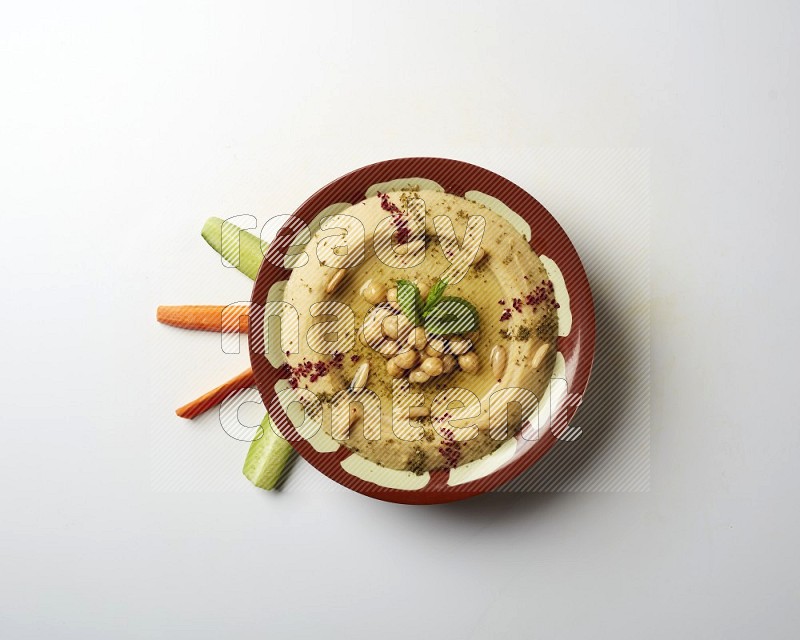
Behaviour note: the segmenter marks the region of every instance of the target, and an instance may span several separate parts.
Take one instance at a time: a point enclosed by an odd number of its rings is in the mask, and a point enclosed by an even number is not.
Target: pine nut
[[[549,343],[545,343],[538,348],[533,357],[531,364],[533,368],[538,368],[541,364],[544,358],[548,352],[550,347]]]
[[[500,345],[495,345],[492,349],[490,356],[490,363],[494,377],[499,381],[502,377],[505,371],[507,363],[507,352],[504,346]]]
[[[347,270],[343,268],[339,268],[333,275],[331,279],[326,287],[326,293],[331,294],[337,289],[341,282],[344,278],[346,274]]]
[[[368,378],[370,365],[369,362],[364,362],[357,368],[350,386],[354,390],[360,390],[365,386]]]

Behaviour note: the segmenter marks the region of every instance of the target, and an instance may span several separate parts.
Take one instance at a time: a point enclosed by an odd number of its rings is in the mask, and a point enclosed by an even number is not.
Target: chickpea
[[[418,350],[424,350],[427,344],[427,336],[423,327],[415,327],[408,337],[407,341],[409,345]]]
[[[430,415],[430,408],[423,406],[418,406],[414,407],[409,407],[409,418],[413,419],[417,418],[426,417]]]
[[[456,358],[453,356],[448,354],[442,358],[443,366],[443,373],[448,374],[452,372],[455,368],[457,364]]]
[[[473,352],[468,352],[458,357],[458,363],[461,369],[469,373],[476,373],[479,367],[479,362],[477,354]]]
[[[417,363],[418,359],[418,355],[416,351],[411,350],[409,351],[395,356],[392,360],[396,365],[404,369],[410,369],[414,367]]]
[[[386,298],[386,288],[384,284],[373,279],[368,281],[362,291],[363,296],[370,304],[377,304],[384,301]]]
[[[414,369],[409,375],[409,382],[414,383],[421,384],[427,382],[430,378],[429,374],[421,369]]]
[[[429,343],[425,349],[425,354],[428,356],[440,358],[444,355],[444,352],[439,350],[433,346],[433,343]]]
[[[364,338],[368,344],[374,348],[375,346],[379,344],[382,339],[381,324],[377,322],[369,322],[363,326],[363,332]]]
[[[387,290],[386,294],[386,298],[388,302],[397,304],[397,287],[392,287]]]
[[[402,377],[405,373],[405,369],[404,369],[396,364],[393,359],[387,361],[387,373],[393,378],[398,378]]]
[[[457,356],[462,355],[468,352],[473,346],[468,339],[461,338],[459,339],[455,339],[450,341],[449,346],[449,350],[452,354]]]
[[[398,317],[394,315],[384,318],[382,325],[382,331],[385,336],[393,340],[397,340],[399,327],[398,321]]]
[[[424,360],[420,366],[420,369],[430,376],[435,377],[442,374],[444,369],[443,361],[439,358],[435,357],[429,357]]]
[[[387,340],[380,344],[377,348],[380,354],[387,358],[397,355],[400,351],[400,345],[395,341],[391,340]]]
[[[424,302],[427,298],[428,294],[430,290],[430,286],[423,282],[418,282],[417,285],[421,297]]]
[[[397,316],[398,320],[398,339],[405,340],[414,328],[409,319],[403,314],[400,314]]]
[[[440,336],[432,335],[434,336],[430,336],[429,345],[438,353],[430,354],[440,358],[442,353],[443,354],[448,352],[449,344],[448,340]]]

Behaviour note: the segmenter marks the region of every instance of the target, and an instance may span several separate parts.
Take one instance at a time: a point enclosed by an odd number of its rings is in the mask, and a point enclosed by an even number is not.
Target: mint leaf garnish
[[[459,297],[451,296],[440,297],[438,302],[430,308],[425,319],[425,328],[432,333],[437,335],[452,334],[461,334],[476,330],[479,326],[479,318],[477,310],[471,303]],[[398,301],[399,299],[399,288],[398,290]]]
[[[416,284],[407,280],[397,280],[397,301],[402,311],[415,327],[422,324],[422,316],[423,302],[418,288]]]
[[[445,279],[439,279],[431,288],[427,296],[423,310],[423,316],[427,316],[428,312],[439,302],[443,295],[444,291],[448,284]]]

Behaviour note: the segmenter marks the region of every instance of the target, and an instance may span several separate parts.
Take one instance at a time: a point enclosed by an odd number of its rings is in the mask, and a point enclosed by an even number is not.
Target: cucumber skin
[[[255,281],[260,266],[268,249],[268,243],[261,242],[259,238],[235,225],[216,217],[211,217],[205,222],[201,234],[208,244],[228,262],[249,278]]]
[[[290,443],[274,432],[268,415],[266,415],[261,425],[263,432],[261,437],[252,441],[244,463],[243,472],[250,482],[257,487],[267,490],[273,490],[281,476],[283,470],[294,450]]]

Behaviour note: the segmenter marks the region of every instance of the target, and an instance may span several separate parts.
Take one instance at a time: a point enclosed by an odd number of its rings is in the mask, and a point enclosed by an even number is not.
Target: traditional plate
[[[294,429],[297,418],[289,407],[278,405],[276,391],[287,383],[275,357],[274,366],[264,352],[264,310],[266,302],[280,299],[283,285],[292,272],[280,265],[299,227],[288,222],[280,230],[261,267],[253,289],[249,347],[258,388],[276,426],[305,460],[336,482],[355,491],[382,500],[411,504],[428,504],[450,502],[489,491],[513,479],[541,458],[558,439],[571,440],[569,422],[576,412],[588,382],[595,349],[595,318],[590,286],[578,255],[563,229],[541,203],[512,182],[485,169],[459,161],[436,158],[404,158],[376,163],[353,171],[328,184],[303,203],[292,217],[308,224],[322,212],[332,213],[375,193],[377,184],[384,191],[411,185],[431,187],[481,203],[510,220],[524,235],[529,233],[531,246],[542,260],[554,284],[556,300],[560,305],[556,364],[551,383],[537,410],[517,435],[487,457],[449,470],[438,470],[418,476],[410,472],[385,469],[367,461],[322,433],[306,440]]]

